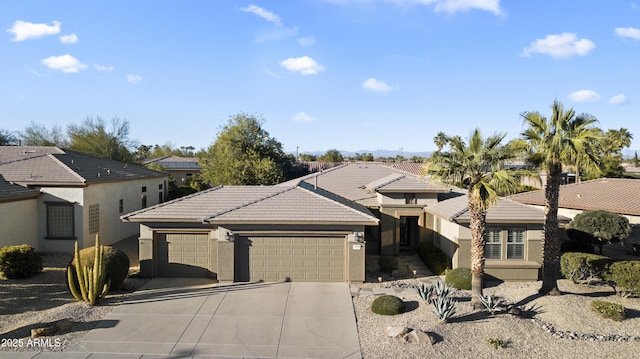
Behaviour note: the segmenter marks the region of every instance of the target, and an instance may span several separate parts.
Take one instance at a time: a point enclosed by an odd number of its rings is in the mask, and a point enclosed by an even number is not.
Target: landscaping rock
[[[406,334],[402,338],[404,342],[408,343],[421,344],[428,344],[432,345],[436,342],[436,338],[432,335],[423,331],[418,329],[415,329],[410,332]]]
[[[408,328],[401,326],[390,326],[386,328],[386,333],[388,337],[399,338],[404,336],[409,332],[409,328]]]
[[[51,324],[51,325],[45,327],[37,328],[31,330],[31,337],[34,338],[42,336],[50,336],[66,330],[68,330],[72,327],[72,323],[69,319],[64,319]]]

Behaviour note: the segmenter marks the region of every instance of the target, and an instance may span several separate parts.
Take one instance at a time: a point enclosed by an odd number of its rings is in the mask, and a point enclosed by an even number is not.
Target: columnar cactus
[[[75,243],[75,270],[80,291],[76,287],[73,278],[72,270],[67,271],[69,287],[73,296],[78,300],[87,302],[91,305],[94,305],[107,294],[110,284],[110,280],[105,283],[106,270],[103,255],[103,247],[99,242],[99,238],[96,234],[95,249],[95,256],[93,268],[83,265],[79,253],[78,242]]]

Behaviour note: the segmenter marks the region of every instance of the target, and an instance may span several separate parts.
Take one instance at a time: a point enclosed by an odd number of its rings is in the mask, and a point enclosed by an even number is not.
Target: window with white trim
[[[485,259],[525,259],[526,228],[489,228],[486,230],[485,253]]]

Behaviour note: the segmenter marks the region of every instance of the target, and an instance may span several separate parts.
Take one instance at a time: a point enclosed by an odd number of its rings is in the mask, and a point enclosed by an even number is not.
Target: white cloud
[[[586,90],[580,90],[572,93],[567,96],[569,99],[575,102],[594,102],[600,100],[601,96],[596,92],[592,90],[588,90],[584,89]]]
[[[94,68],[97,72],[98,71],[108,72],[113,70],[113,67],[111,66],[107,66],[96,64],[94,64]]]
[[[298,39],[298,43],[303,46],[309,46],[314,45],[316,40],[315,39],[314,37],[304,37]]]
[[[294,72],[298,72],[303,75],[317,74],[319,72],[323,71],[325,68],[313,59],[307,56],[303,56],[301,57],[293,58],[289,58],[280,62],[280,64],[288,70]]]
[[[127,81],[130,83],[135,84],[141,81],[142,79],[142,77],[138,75],[128,74],[126,77]]]
[[[250,5],[239,10],[246,12],[252,13],[262,18],[267,21],[275,24],[279,26],[282,25],[279,16],[274,13],[255,5]]]
[[[563,34],[552,35],[548,35],[543,39],[538,39],[530,44],[528,48],[523,49],[520,56],[530,57],[531,55],[536,53],[549,55],[554,58],[568,58],[576,55],[583,56],[587,54],[596,47],[595,43],[587,39],[578,39],[577,35],[573,33],[561,33]]]
[[[620,27],[619,27],[615,29],[616,36],[617,35],[624,38],[630,38],[636,40],[640,40],[640,29],[631,27],[624,28]]]
[[[73,33],[69,35],[64,35],[59,37],[59,40],[64,44],[73,44],[77,42],[78,40],[77,34]]]
[[[609,103],[616,105],[622,104],[626,102],[627,100],[625,95],[623,94],[620,94],[613,96],[609,99]]]
[[[78,59],[68,54],[60,56],[51,56],[40,61],[46,66],[53,70],[57,70],[61,71],[65,73],[75,73],[86,68],[88,66],[82,63]]]
[[[393,87],[384,82],[385,81],[378,80],[374,78],[368,78],[368,79],[362,82],[361,86],[365,89],[370,91],[382,93],[386,93],[390,91],[395,89],[395,87]]]
[[[314,121],[314,118],[306,114],[306,113],[302,111],[297,113],[292,117],[292,121],[296,122],[305,123],[310,123]]]
[[[490,12],[499,15],[503,12],[500,6],[500,0],[429,0],[416,0],[420,3],[426,3],[435,2],[435,12],[446,12],[451,14],[462,11],[462,12],[476,9]]]
[[[23,41],[29,39],[33,39],[48,35],[54,35],[60,33],[60,27],[61,23],[57,21],[53,21],[51,26],[44,23],[32,23],[18,20],[14,22],[14,25],[6,31],[10,33],[13,33],[15,37],[11,40],[17,42]]]
[[[502,15],[503,11],[500,5],[500,0],[383,0],[383,1],[394,4],[401,7],[406,8],[412,5],[420,5],[429,6],[434,5],[434,12],[444,12],[452,14],[459,12],[463,12],[471,10],[481,10],[490,12],[496,15]],[[331,3],[342,4],[368,2],[372,0],[324,0]]]

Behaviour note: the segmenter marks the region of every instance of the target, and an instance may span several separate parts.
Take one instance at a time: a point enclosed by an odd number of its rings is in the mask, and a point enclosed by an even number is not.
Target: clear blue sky
[[[635,137],[631,148],[640,148],[640,1],[510,0],[331,0],[259,1],[57,1],[5,0],[0,5],[0,21],[4,29],[0,43],[0,128],[21,132],[31,121],[49,128],[80,122],[87,117],[120,117],[130,121],[130,137],[148,145],[171,143],[175,146],[207,147],[213,142],[221,125],[238,112],[262,115],[266,121],[264,127],[292,153],[334,148],[351,151],[385,149],[411,151],[434,151],[433,138],[437,132],[466,136],[477,126],[487,134],[503,130],[512,139],[522,131],[521,111],[538,111],[548,116],[554,98],[579,112],[590,113],[598,118],[602,129],[626,127]]]

